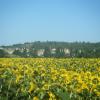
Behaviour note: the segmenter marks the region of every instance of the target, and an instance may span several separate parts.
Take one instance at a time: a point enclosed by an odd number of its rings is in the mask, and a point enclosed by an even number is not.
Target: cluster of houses
[[[41,49],[37,50],[37,56],[43,56],[45,51],[45,49]],[[62,51],[66,54],[64,55],[70,54],[70,50],[66,48],[62,49],[59,51],[62,52]],[[50,49],[51,54],[55,54],[56,52],[56,48],[51,48],[53,49]]]
[[[25,49],[26,52],[28,57],[29,55],[30,49],[28,48],[0,48],[1,49],[5,50],[8,54],[14,54],[12,53],[16,50],[19,50],[20,52],[24,52]],[[36,55],[40,57],[43,56],[44,56],[45,49],[38,49],[36,53],[38,53]],[[70,50],[67,48],[63,48],[65,49],[60,49],[61,53],[62,51],[66,54],[64,55],[70,55]],[[50,50],[51,54],[55,54],[56,52],[56,48],[51,48]],[[34,52],[34,47],[33,50]]]

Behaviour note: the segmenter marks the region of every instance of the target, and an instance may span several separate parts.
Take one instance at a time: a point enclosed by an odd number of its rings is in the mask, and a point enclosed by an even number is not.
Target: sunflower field
[[[0,58],[0,100],[100,100],[100,59],[94,58],[96,59],[80,58],[59,59],[57,58]]]

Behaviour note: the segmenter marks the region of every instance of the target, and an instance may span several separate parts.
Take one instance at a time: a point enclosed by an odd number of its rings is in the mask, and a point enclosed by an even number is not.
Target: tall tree
[[[65,57],[65,53],[63,49],[59,47],[57,49],[56,47],[56,52],[55,57],[60,58],[61,57]]]
[[[8,57],[8,53],[1,49],[0,50],[0,55],[1,59],[3,57]]]
[[[51,51],[49,47],[45,47],[44,52],[44,57],[51,57]]]

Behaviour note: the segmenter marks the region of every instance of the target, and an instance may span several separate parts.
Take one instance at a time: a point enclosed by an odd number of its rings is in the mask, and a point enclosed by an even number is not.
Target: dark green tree
[[[22,53],[20,50],[14,50],[13,54],[18,56],[22,57],[23,54]]]
[[[63,49],[59,47],[57,49],[56,47],[56,52],[55,57],[60,58],[61,57],[65,57],[65,53]]]
[[[51,57],[51,51],[49,47],[45,47],[44,52],[44,57]]]
[[[1,49],[0,50],[0,55],[1,59],[3,57],[8,57],[8,53]]]

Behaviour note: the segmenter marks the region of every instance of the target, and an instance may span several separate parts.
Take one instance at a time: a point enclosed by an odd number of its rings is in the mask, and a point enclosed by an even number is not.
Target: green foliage
[[[70,95],[70,93],[68,93],[67,89],[66,89],[63,87],[59,85],[56,85],[52,87],[51,91],[55,94],[56,98],[58,98],[60,100],[71,100]]]
[[[1,49],[0,50],[0,57],[7,57],[8,55],[8,53]]]

